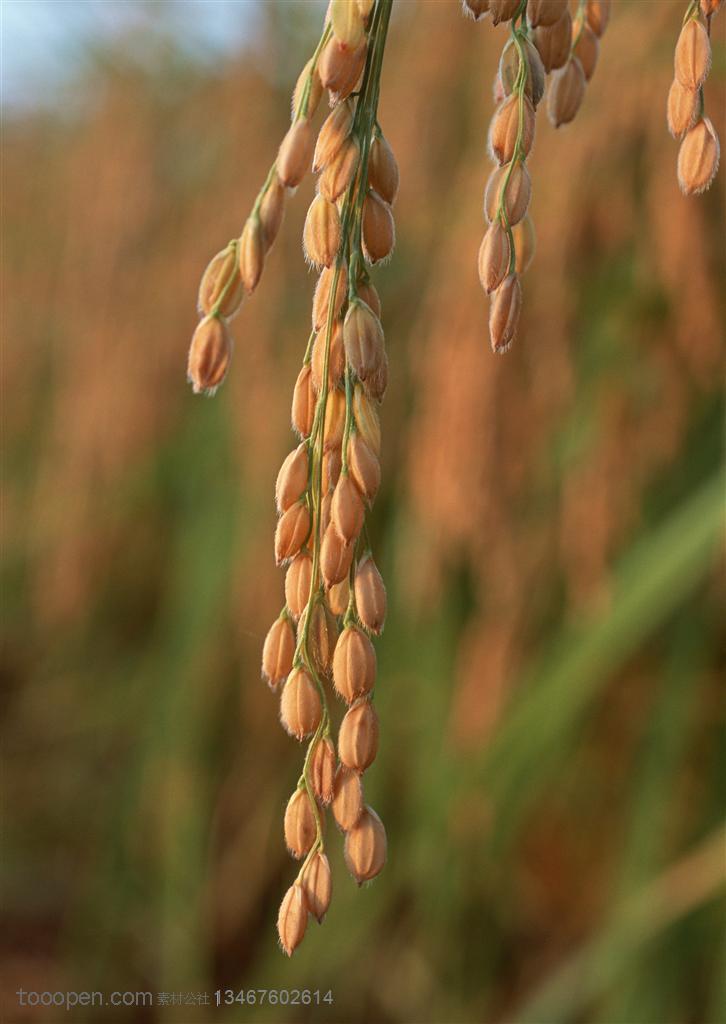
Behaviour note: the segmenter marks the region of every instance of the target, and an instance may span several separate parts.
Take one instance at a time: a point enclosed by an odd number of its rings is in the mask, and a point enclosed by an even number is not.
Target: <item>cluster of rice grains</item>
[[[306,257],[320,272],[313,298],[312,329],[292,400],[292,424],[302,442],[285,458],[276,481],[276,564],[286,567],[285,606],[265,637],[261,669],[273,691],[280,691],[280,719],[289,735],[308,744],[301,775],[284,814],[284,837],[291,855],[303,862],[279,909],[278,930],[282,948],[289,956],[304,938],[309,914],[322,921],[331,900],[331,871],[325,851],[324,820],[328,806],[345,835],[344,860],[359,885],[377,876],[386,860],[386,834],[380,818],[364,801],[362,776],[377,756],[379,724],[373,701],[377,657],[370,637],[383,631],[387,593],[368,544],[364,518],[380,486],[380,428],[377,407],[387,388],[387,364],[378,296],[366,268],[389,257],[396,237],[391,207],[398,191],[398,165],[377,121],[380,76],[392,0],[331,0],[319,45],[299,77],[293,96],[292,123],[242,233],[212,260],[204,275],[198,300],[202,319],[192,341],[188,372],[195,391],[214,391],[227,371],[231,348],[226,322],[259,281],[266,255],[280,227],[285,199],[311,168],[317,175],[317,190],[306,217],[303,242]],[[336,738],[325,686],[329,683],[346,708]],[[325,91],[332,108],[315,138],[312,119]]]
[[[704,115],[705,108],[703,87],[711,66],[711,50],[710,35],[711,19],[721,6],[722,0],[693,0],[688,5],[675,50],[674,77],[667,99],[667,124],[673,137],[681,141],[677,165],[679,186],[685,195],[699,194],[709,188],[718,169],[720,148],[718,136],[710,119]]]
[[[380,301],[366,268],[388,258],[396,241],[392,208],[398,189],[398,167],[377,119],[381,69],[393,0],[331,0],[320,41],[296,83],[292,104],[292,122],[240,236],[214,257],[202,277],[198,303],[201,319],[192,340],[187,373],[196,392],[213,393],[227,374],[232,347],[227,323],[260,280],[266,257],[280,229],[285,203],[311,168],[317,175],[317,190],[304,223],[303,242],[306,259],[320,271],[312,302],[312,328],[292,399],[292,422],[301,442],[285,459],[277,477],[275,558],[286,567],[284,607],[265,638],[261,670],[273,690],[280,693],[280,718],[287,733],[307,745],[302,772],[284,814],[284,836],[291,855],[303,862],[278,911],[280,946],[289,956],[303,939],[310,914],[321,922],[331,900],[331,871],[325,851],[324,822],[328,808],[345,835],[344,860],[359,885],[377,876],[386,861],[386,833],[377,813],[364,802],[362,775],[377,757],[378,720],[373,701],[377,659],[371,638],[383,630],[387,595],[367,538],[365,519],[380,484],[380,428],[377,408],[386,390],[388,367],[380,318]],[[468,15],[512,23],[495,82],[496,111],[489,132],[490,153],[496,165],[487,184],[484,207],[489,225],[478,256],[481,284],[491,297],[490,332],[493,351],[505,352],[515,336],[521,304],[520,278],[533,258],[536,236],[527,212],[532,188],[526,162],[534,141],[536,110],[547,89],[548,116],[555,128],[574,119],[598,59],[599,41],[609,21],[609,0],[580,0],[573,17],[567,0],[463,0]],[[710,184],[718,159],[718,143],[710,122],[704,118],[702,86],[710,63],[708,25],[718,0],[694,0],[689,6],[677,52],[669,120],[673,134],[683,138],[678,174],[685,192],[701,191]],[[328,683],[346,706],[336,735],[327,695]],[[316,136],[312,120],[325,92],[331,109]]]
[[[504,47],[494,85],[494,98],[497,106],[489,131],[489,152],[496,166],[486,185],[484,207],[488,227],[479,251],[478,266],[482,287],[491,297],[489,324],[491,345],[495,352],[506,352],[516,335],[522,300],[520,278],[530,265],[535,249],[535,230],[528,211],[531,195],[531,179],[525,163],[534,143],[536,111],[547,87],[547,115],[555,127],[572,122],[579,108],[598,59],[599,41],[609,20],[610,0],[580,0],[573,20],[567,0],[462,0],[465,13],[477,20],[488,16],[494,25],[509,21],[511,25],[510,37]]]

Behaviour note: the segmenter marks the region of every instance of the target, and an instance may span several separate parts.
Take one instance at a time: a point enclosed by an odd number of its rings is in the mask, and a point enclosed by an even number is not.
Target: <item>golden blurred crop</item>
[[[4,117],[2,306],[4,343],[3,666],[4,783],[3,1020],[20,1020],[486,1023],[713,1024],[726,1014],[726,988],[717,967],[723,934],[723,657],[719,652],[725,246],[723,169],[707,195],[683,199],[664,113],[683,3],[618,3],[578,119],[556,131],[540,116],[530,165],[538,240],[516,343],[505,357],[489,351],[486,301],[477,278],[491,84],[507,27],[463,20],[455,2],[404,3],[400,3],[384,65],[380,119],[402,171],[393,262],[372,276],[382,298],[391,365],[383,422],[383,485],[372,519],[372,543],[389,588],[390,616],[378,649],[381,750],[367,785],[389,831],[389,861],[379,880],[359,891],[345,872],[338,837],[330,837],[335,886],[330,914],[289,962],[276,947],[275,912],[292,873],[282,840],[282,811],[299,774],[299,748],[279,729],[277,702],[258,677],[262,640],[284,597],[272,554],[274,477],[291,444],[289,400],[307,340],[312,287],[299,242],[313,180],[298,189],[258,289],[232,324],[236,347],[229,379],[213,400],[195,397],[183,378],[200,274],[210,257],[239,231],[288,123],[289,93],[313,42],[321,10],[265,3],[260,36],[217,74],[196,66],[165,40],[151,70],[129,59],[131,40],[83,74],[77,107]],[[158,994],[298,988],[333,992],[333,1006],[163,1006]],[[152,991],[155,1004],[144,1010],[18,1007],[17,990]],[[713,22],[715,57],[707,95],[710,115],[724,137],[724,13]]]

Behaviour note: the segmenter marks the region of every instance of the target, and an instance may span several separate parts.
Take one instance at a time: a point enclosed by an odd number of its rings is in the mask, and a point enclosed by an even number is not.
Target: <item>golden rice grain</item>
[[[299,118],[289,128],[279,148],[276,167],[278,177],[283,186],[290,188],[296,188],[309,170],[311,166],[314,144],[314,135],[312,126],[309,120],[305,118]]]
[[[384,826],[375,811],[369,807],[365,807],[358,821],[346,834],[344,853],[346,866],[359,885],[377,876],[385,865],[387,854],[387,841]]]
[[[224,379],[228,371],[232,354],[232,344],[224,319],[210,314],[200,321],[193,335],[188,356],[187,377],[193,387],[194,392],[212,394]]]
[[[371,555],[367,554],[359,563],[356,570],[354,585],[354,590],[357,613],[362,625],[370,632],[378,635],[382,632],[385,622],[387,606],[386,590],[382,577]]]
[[[244,286],[239,274],[236,247],[232,244],[220,252],[210,261],[201,280],[198,299],[198,309],[201,314],[209,314],[216,312],[227,319],[231,318],[238,310],[244,298]]]
[[[299,667],[294,669],[286,681],[282,691],[280,703],[280,718],[285,730],[296,739],[301,740],[310,735],[318,728],[322,715],[322,707],[319,692],[306,669]]]
[[[287,616],[282,616],[273,623],[268,632],[264,642],[262,658],[262,675],[273,689],[285,680],[292,670],[295,645],[295,633]]]
[[[549,118],[554,127],[559,127],[572,121],[580,108],[585,93],[586,81],[582,66],[577,57],[571,57],[564,67],[554,72],[548,93],[547,109]]]
[[[336,772],[332,805],[333,815],[338,826],[346,832],[353,828],[360,819],[364,807],[362,782],[358,773],[350,770],[341,765]]]
[[[286,955],[291,956],[294,951],[304,938],[309,910],[304,892],[300,883],[296,882],[287,891],[282,901],[279,911],[277,925],[280,944]]]
[[[511,249],[508,233],[498,219],[490,224],[485,234],[479,251],[478,266],[480,281],[485,291],[489,294],[499,286],[508,272],[510,263]]]
[[[310,768],[310,775],[313,791],[317,799],[324,804],[328,804],[333,800],[336,769],[336,755],[334,746],[330,737],[324,737],[317,741],[311,757]]]
[[[275,536],[275,556],[278,566],[295,556],[309,536],[311,525],[310,512],[304,502],[299,502],[286,510],[278,520]]]
[[[719,139],[709,118],[701,118],[686,134],[681,144],[678,157],[678,179],[682,192],[686,195],[698,194],[709,188],[718,169],[720,154]]]
[[[332,874],[327,856],[322,851],[317,851],[306,868],[301,883],[303,888],[308,909],[318,922],[322,923],[329,907],[332,895]]]
[[[312,847],[316,837],[317,826],[314,812],[309,798],[304,789],[298,789],[291,797],[287,805],[284,816],[284,835],[287,848],[293,857],[300,859],[308,853]]]
[[[521,288],[517,273],[508,276],[493,294],[490,309],[489,327],[490,331],[490,338],[493,351],[498,353],[505,352],[510,346],[515,336],[521,309]]]
[[[560,19],[554,24],[550,26],[538,26],[533,32],[533,42],[541,57],[544,69],[548,73],[553,70],[563,67],[567,61],[570,54],[573,24],[570,12],[566,10]]]
[[[352,704],[357,698],[367,695],[374,687],[376,672],[376,656],[372,643],[363,631],[354,626],[347,626],[340,635],[333,659],[333,680],[336,691],[348,704]]]
[[[369,699],[361,699],[352,705],[345,714],[340,726],[338,742],[338,750],[341,763],[351,770],[362,773],[368,769],[375,759],[378,750],[379,734],[379,725],[377,713]]]

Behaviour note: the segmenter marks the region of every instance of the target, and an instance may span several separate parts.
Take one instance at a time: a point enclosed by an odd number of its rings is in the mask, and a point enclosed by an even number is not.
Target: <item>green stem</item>
[[[682,24],[684,25],[692,18],[699,16],[699,4],[698,0],[691,0],[686,10]]]
[[[259,209],[262,202],[276,175],[276,168],[277,162],[275,159],[269,170],[264,183],[257,196],[250,215],[251,217],[259,220]]]
[[[310,363],[312,354],[312,349],[316,335],[315,329],[310,334],[308,341],[305,352],[303,362],[303,366],[304,366]]]
[[[300,881],[308,865],[317,851],[324,852],[324,843],[322,831],[322,822],[318,805],[310,780],[310,764],[315,746],[323,734],[324,726],[328,724],[324,718],[313,735],[307,750],[301,777],[298,783],[298,788],[304,788],[312,807],[316,825],[316,838],[302,865],[297,877]]]
[[[342,448],[342,465],[341,472],[347,475],[348,471],[348,458],[347,454],[348,444],[354,421],[352,405],[352,391],[353,385],[351,368],[347,365],[345,375],[346,412]]]
[[[312,83],[312,79],[316,69],[320,55],[325,44],[328,40],[332,31],[331,27],[327,23],[313,54],[310,67],[302,94],[295,115],[294,122],[307,115],[308,104]],[[277,161],[275,160],[269,170],[262,187],[255,200],[250,216],[258,218],[260,206],[276,175],[276,169]]]
[[[577,30],[572,39],[570,50],[570,55],[573,54],[581,36],[585,23],[586,0],[579,0],[577,11],[575,17],[575,25],[577,26]]]
[[[362,97],[357,108],[353,128],[359,141],[361,155],[359,163],[360,183],[356,199],[352,256],[357,271],[358,259],[362,262],[361,247],[362,223],[362,211],[367,191],[368,167],[372,134],[377,121],[377,111],[380,92],[380,76],[393,0],[381,0],[376,9],[375,36],[374,46],[370,55],[370,72],[362,90]],[[349,295],[354,295],[358,272],[349,279]]]
[[[298,107],[295,113],[295,121],[308,116],[308,108],[309,98],[312,86],[313,76],[316,70],[319,57],[332,32],[331,24],[327,23],[314,52],[312,57],[309,71],[305,83]]]

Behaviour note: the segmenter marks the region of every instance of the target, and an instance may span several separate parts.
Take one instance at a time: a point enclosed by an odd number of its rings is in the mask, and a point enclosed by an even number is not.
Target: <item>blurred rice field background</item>
[[[274,476],[291,443],[289,400],[307,340],[313,277],[304,267],[299,240],[314,181],[300,187],[258,290],[232,325],[237,347],[230,378],[213,401],[194,397],[183,379],[200,273],[211,256],[239,231],[288,121],[290,89],[319,32],[321,5],[301,2],[246,4],[252,23],[230,57],[202,60],[173,18],[179,4],[137,5],[147,22],[81,49],[59,99],[6,109],[3,120],[3,685],[4,767],[3,1020],[140,1021],[534,1022],[613,1024],[715,1024],[726,1019],[724,964],[723,580],[720,547],[723,514],[724,172],[699,200],[680,197],[664,110],[683,3],[617,2],[597,70],[575,124],[555,132],[541,113],[531,166],[538,253],[527,275],[521,335],[507,357],[492,356],[476,269],[493,75],[507,29],[463,20],[456,2],[398,3],[383,75],[380,121],[401,165],[397,247],[391,265],[376,270],[392,374],[384,411],[384,482],[372,521],[374,551],[389,588],[390,616],[378,649],[381,750],[367,788],[389,831],[389,863],[377,882],[359,892],[345,872],[338,837],[332,834],[333,906],[290,962],[276,947],[275,912],[293,871],[282,840],[282,812],[300,771],[300,750],[279,728],[276,699],[258,677],[261,642],[284,597],[272,556]],[[334,1006],[128,1009],[63,1012],[17,1007],[17,989],[179,992],[298,987],[334,991]],[[724,138],[726,12],[713,21],[715,58],[707,92],[707,110]],[[201,13],[212,24],[224,5],[211,3]]]

